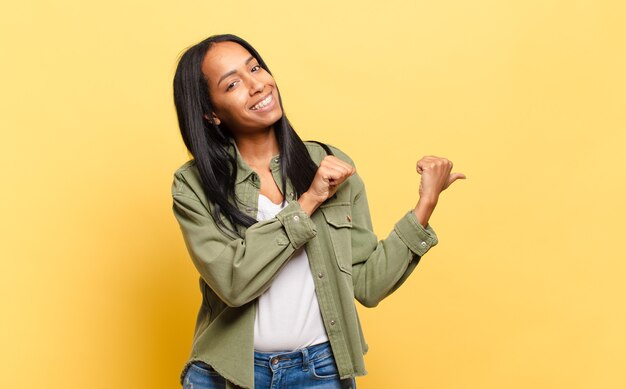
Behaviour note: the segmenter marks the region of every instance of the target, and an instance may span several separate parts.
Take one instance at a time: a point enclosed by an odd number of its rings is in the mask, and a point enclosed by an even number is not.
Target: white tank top
[[[256,301],[257,306],[254,333],[254,349],[258,351],[291,351],[324,342],[328,340],[317,299],[313,279],[305,249],[302,245],[293,255],[279,272],[269,288]],[[272,219],[283,207],[279,204],[275,204],[265,196],[259,193],[257,221]]]

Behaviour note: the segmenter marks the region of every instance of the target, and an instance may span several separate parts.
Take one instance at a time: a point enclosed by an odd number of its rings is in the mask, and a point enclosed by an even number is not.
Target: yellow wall
[[[366,359],[369,375],[358,379],[359,388],[622,388],[626,386],[625,232],[626,60],[626,7],[622,1],[396,1],[371,6],[359,1],[276,2],[36,1],[7,3],[0,14],[1,72],[0,161],[2,165],[0,307],[0,388],[174,388],[189,348],[199,300],[197,277],[171,210],[170,185],[173,171],[188,158],[175,119],[170,89],[177,56],[187,46],[211,34],[229,32],[243,36],[260,51],[275,75],[290,119],[303,139],[317,139],[339,146],[353,157],[368,189],[375,229],[381,239],[417,200],[418,178],[413,165],[424,154],[448,156],[468,178],[444,193],[431,221],[441,241],[424,259],[407,283],[376,309],[359,308],[370,349]],[[413,185],[399,186],[407,177],[414,177]]]

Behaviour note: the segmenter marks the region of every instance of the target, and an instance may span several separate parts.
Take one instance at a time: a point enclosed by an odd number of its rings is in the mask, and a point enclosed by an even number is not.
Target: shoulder
[[[190,170],[192,170],[196,168],[196,164],[195,159],[190,159],[175,170],[174,173],[175,176],[184,174]]]
[[[175,181],[178,181],[188,179],[192,179],[195,177],[199,177],[198,169],[197,168],[195,159],[190,159],[175,170],[173,174]]]
[[[203,197],[198,195],[203,192],[201,179],[194,158],[186,162],[176,169],[173,174],[173,178],[171,190],[173,196],[188,196],[202,198]]]
[[[303,141],[308,150],[311,157],[315,162],[319,164],[324,157],[328,155],[325,149],[318,143],[314,141]],[[351,164],[353,167],[355,164],[348,154],[343,151],[339,148],[331,144],[325,143],[335,156],[340,159]]]

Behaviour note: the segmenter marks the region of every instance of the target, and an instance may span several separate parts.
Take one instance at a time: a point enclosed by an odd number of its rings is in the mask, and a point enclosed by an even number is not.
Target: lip
[[[269,94],[260,99],[251,106],[250,110],[254,112],[263,112],[267,111],[271,109],[275,106],[276,101],[276,97],[274,96],[272,92],[269,93]],[[252,109],[255,105],[267,98],[267,97],[271,95],[272,95],[272,100],[269,104],[264,107],[257,109]]]

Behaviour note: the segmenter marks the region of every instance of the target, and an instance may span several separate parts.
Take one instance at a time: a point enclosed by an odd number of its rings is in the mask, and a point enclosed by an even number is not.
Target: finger
[[[466,175],[462,173],[451,173],[451,176],[455,176],[456,177],[455,180],[458,179],[466,179]]]
[[[417,165],[417,169],[416,169],[419,174],[421,174],[426,170],[432,169],[435,165],[434,161],[432,160],[427,159],[423,159],[419,161]]]
[[[342,181],[343,173],[327,165],[320,168],[319,171],[320,175],[327,184],[331,186],[336,185]]]
[[[416,171],[420,174],[422,174],[423,170],[424,170],[425,164],[424,158],[421,158],[416,164]]]
[[[327,156],[330,157],[328,162],[330,162],[335,166],[339,166],[345,168],[346,174],[353,175],[356,171],[355,167],[349,163],[334,156]]]
[[[348,165],[349,164],[345,161],[333,155],[326,155],[328,156],[324,157],[322,161],[325,162],[331,163],[338,164]]]
[[[449,176],[445,187],[447,188],[448,187],[455,181],[459,179],[466,179],[466,177],[464,174],[460,173],[453,173],[449,175]]]
[[[339,182],[343,182],[346,178],[350,176],[350,172],[346,167],[337,165],[332,165],[327,167],[331,173],[333,177],[333,178]]]
[[[349,163],[338,158],[333,156],[327,156],[325,159],[325,165],[328,167],[333,167],[342,171],[347,175],[351,175],[355,173],[356,171],[355,167]]]
[[[336,180],[335,176],[336,174],[337,173],[333,170],[327,169],[320,169],[320,174],[322,178],[325,182],[329,184]]]
[[[329,167],[338,171],[344,176],[349,176],[353,174],[353,168],[351,165],[343,163],[338,163],[330,165],[329,166]]]
[[[417,164],[418,170],[422,171],[427,168],[433,165],[433,163],[437,161],[439,158],[432,156],[425,156],[418,160]]]

